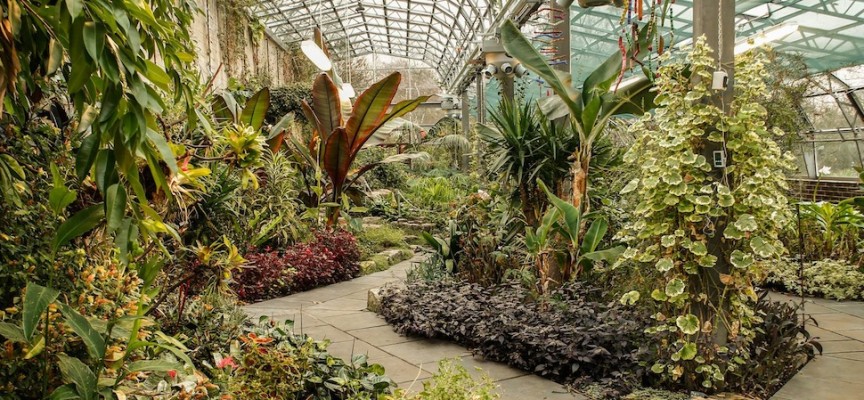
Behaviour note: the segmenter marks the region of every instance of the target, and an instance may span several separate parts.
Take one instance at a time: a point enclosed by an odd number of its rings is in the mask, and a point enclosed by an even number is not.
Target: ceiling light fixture
[[[321,71],[328,71],[332,69],[332,63],[322,49],[312,40],[303,40],[300,45],[301,50],[312,63]]]

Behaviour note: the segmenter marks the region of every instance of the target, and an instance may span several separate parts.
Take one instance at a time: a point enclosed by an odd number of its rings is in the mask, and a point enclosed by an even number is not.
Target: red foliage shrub
[[[349,232],[339,231],[318,231],[311,242],[294,244],[281,252],[267,249],[261,252],[253,251],[245,255],[250,264],[235,274],[233,286],[239,298],[245,301],[260,301],[350,279],[356,276],[360,270],[359,266],[360,252],[355,239]]]

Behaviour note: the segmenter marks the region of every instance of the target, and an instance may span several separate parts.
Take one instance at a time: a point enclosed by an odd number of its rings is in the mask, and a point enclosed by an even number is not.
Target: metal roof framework
[[[832,71],[845,66],[864,64],[864,1],[856,0],[736,0],[736,36],[740,39],[752,36],[776,25],[791,23],[799,25],[798,31],[787,37],[772,43],[775,49],[782,52],[800,53],[812,72]],[[571,47],[574,78],[577,82],[618,48],[617,40],[621,27],[621,9],[609,6],[584,9],[576,6],[571,9]],[[678,0],[671,5],[666,28],[674,30],[676,44],[692,37],[692,16],[693,0]]]
[[[320,27],[335,60],[341,60],[374,54],[392,56],[421,61],[435,69],[444,85],[455,79],[461,67],[470,62],[470,55],[474,54],[482,35],[492,27],[498,16],[497,0],[261,0],[250,8],[252,13],[278,38],[287,46],[310,38],[313,28]]]

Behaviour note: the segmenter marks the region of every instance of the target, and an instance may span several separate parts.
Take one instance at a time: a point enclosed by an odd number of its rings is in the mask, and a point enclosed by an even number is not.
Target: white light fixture
[[[799,24],[782,24],[774,26],[748,38],[748,39],[736,44],[734,50],[734,54],[738,55],[755,48],[757,48],[772,42],[780,40],[799,30]]]
[[[348,98],[352,98],[356,97],[356,92],[351,83],[343,83],[342,88],[343,93],[344,91],[344,96]]]
[[[303,40],[300,45],[301,50],[312,63],[321,71],[330,71],[332,68],[332,63],[322,49],[312,40]]]

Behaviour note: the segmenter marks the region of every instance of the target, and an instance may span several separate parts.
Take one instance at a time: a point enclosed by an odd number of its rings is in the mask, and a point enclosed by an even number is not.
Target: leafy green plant
[[[547,196],[554,209],[547,212],[541,225],[533,233],[529,230],[526,234],[526,246],[537,254],[538,270],[540,278],[541,292],[547,292],[549,284],[559,284],[576,278],[582,270],[590,270],[595,262],[603,261],[611,264],[624,252],[624,246],[617,246],[606,249],[599,249],[608,228],[608,224],[604,218],[591,213],[585,214],[577,207],[555,196],[541,180],[538,185]],[[564,241],[567,249],[560,270],[553,274],[552,260],[548,257],[552,251],[554,240],[552,233]],[[585,230],[588,221],[592,221],[590,226]]]
[[[506,100],[501,102],[498,109],[490,112],[490,116],[493,126],[479,125],[479,135],[488,148],[486,155],[492,160],[488,171],[499,175],[505,182],[512,182],[514,189],[513,197],[518,199],[527,224],[535,228],[548,205],[546,197],[538,188],[537,182],[541,180],[551,183],[553,191],[557,193],[569,174],[570,166],[569,158],[573,150],[578,147],[578,138],[568,129],[545,118],[533,103],[520,104]]]
[[[746,357],[745,351],[754,336],[753,328],[760,320],[752,311],[757,297],[753,285],[758,261],[778,260],[785,250],[778,234],[791,222],[786,193],[785,171],[791,167],[791,155],[782,153],[773,138],[783,133],[765,129],[765,109],[754,100],[764,89],[764,59],[752,53],[736,58],[736,97],[734,103],[727,106],[728,113],[703,101],[710,93],[709,81],[716,65],[710,55],[710,49],[701,37],[683,63],[665,63],[660,69],[657,81],[657,109],[630,127],[638,139],[625,156],[625,161],[640,172],[621,192],[633,192],[639,200],[631,221],[620,234],[630,245],[620,261],[635,264],[657,277],[650,293],[633,290],[622,297],[621,302],[635,302],[644,297],[655,311],[656,325],[645,331],[665,342],[653,348],[656,358],[651,370],[660,378],[687,388],[704,390],[722,387],[727,374],[736,368],[734,357]],[[722,143],[732,159],[719,180],[711,173],[713,168],[701,152],[706,141]],[[724,239],[721,249],[709,248],[710,238],[719,235]]]
[[[312,91],[312,105],[303,101],[304,114],[312,126],[313,132],[311,140],[307,147],[308,151],[305,158],[325,171],[331,180],[330,197],[333,204],[327,221],[331,225],[335,224],[339,215],[338,210],[344,188],[374,166],[364,166],[349,180],[350,169],[359,152],[370,137],[382,126],[390,120],[411,112],[429,96],[423,96],[394,104],[391,112],[387,112],[401,81],[401,74],[396,72],[374,84],[358,96],[347,119],[343,119],[342,107],[337,87],[329,75],[321,74],[315,80]]]
[[[854,257],[858,250],[859,233],[864,227],[864,215],[860,212],[850,203],[833,204],[828,202],[820,202],[816,203],[804,202],[800,204],[801,216],[803,220],[813,222],[821,233],[821,237],[817,241],[816,256],[820,258],[831,257],[846,259]],[[813,240],[808,233],[804,233],[808,240]]]
[[[465,367],[460,364],[458,359],[446,359],[438,361],[437,370],[430,379],[423,381],[423,390],[413,396],[404,397],[403,399],[426,400],[493,400],[501,397],[496,391],[496,386],[488,375],[484,372],[480,377],[478,381],[471,377]]]
[[[640,115],[653,106],[652,81],[646,77],[627,87],[618,90],[612,86],[620,77],[625,60],[642,60],[649,52],[639,50],[646,49],[656,33],[656,27],[651,22],[640,29],[637,40],[622,51],[613,54],[588,75],[579,91],[570,86],[572,78],[553,69],[530,41],[523,36],[519,28],[511,21],[507,21],[501,28],[502,43],[506,51],[548,84],[563,103],[563,107],[570,116],[570,125],[578,140],[578,146],[572,153],[573,162],[571,172],[573,193],[572,198],[573,204],[585,211],[588,207],[587,196],[588,175],[593,154],[593,145],[602,138],[610,120],[617,115],[628,114]]]
[[[304,335],[293,335],[292,322],[278,323],[265,320],[262,324],[251,329],[240,337],[240,344],[231,349],[231,356],[238,367],[232,371],[228,386],[233,395],[243,399],[271,399],[276,398],[295,399],[349,399],[366,398],[373,399],[389,394],[396,385],[384,375],[385,371],[381,365],[368,363],[366,355],[354,355],[351,360],[344,361],[326,352],[329,342],[316,341]]]
[[[803,279],[799,274],[799,264],[786,260],[762,263],[760,265],[765,276],[765,282],[797,294],[802,292],[811,295],[824,297],[839,300],[864,300],[864,271],[858,266],[845,260],[824,259],[805,263],[803,271]]]
[[[145,183],[152,182],[156,192],[161,192],[170,199],[171,191],[164,167],[172,174],[179,174],[179,169],[166,137],[158,128],[158,116],[167,109],[168,93],[186,113],[191,127],[202,120],[192,92],[197,77],[193,71],[194,52],[189,34],[196,7],[194,3],[159,0],[149,3],[133,2],[79,1],[40,3],[24,0],[4,5],[4,34],[0,89],[3,126],[26,126],[36,113],[37,102],[58,82],[63,82],[68,96],[66,106],[74,112],[74,122],[69,131],[74,144],[75,173],[79,181],[89,186],[94,183],[103,199],[104,218],[92,207],[81,208],[69,221],[108,219],[110,232],[115,236],[124,260],[130,251],[162,234],[170,234],[160,216],[151,207]],[[82,234],[84,229],[68,229],[66,234]],[[160,55],[159,65],[152,60],[154,53]]]
[[[183,364],[163,359],[142,359],[140,350],[148,347],[159,348],[170,352],[184,361],[187,367],[191,367],[193,362],[182,352],[186,349],[175,340],[159,344],[143,339],[139,336],[144,321],[143,310],[131,318],[122,315],[96,324],[65,303],[56,301],[61,292],[31,283],[27,286],[22,307],[21,324],[0,323],[0,335],[14,343],[20,343],[30,348],[24,359],[40,356],[49,344],[51,337],[48,327],[52,312],[61,312],[64,324],[81,340],[86,351],[86,357],[69,355],[64,353],[44,354],[46,363],[56,364],[61,373],[64,385],[52,389],[51,398],[75,398],[95,400],[105,397],[113,399],[113,391],[124,392],[132,389],[124,385],[124,377],[128,374],[150,371],[162,372],[185,369]],[[125,353],[113,354],[108,347],[114,339],[125,339]],[[45,316],[44,323],[41,333],[38,328]]]

